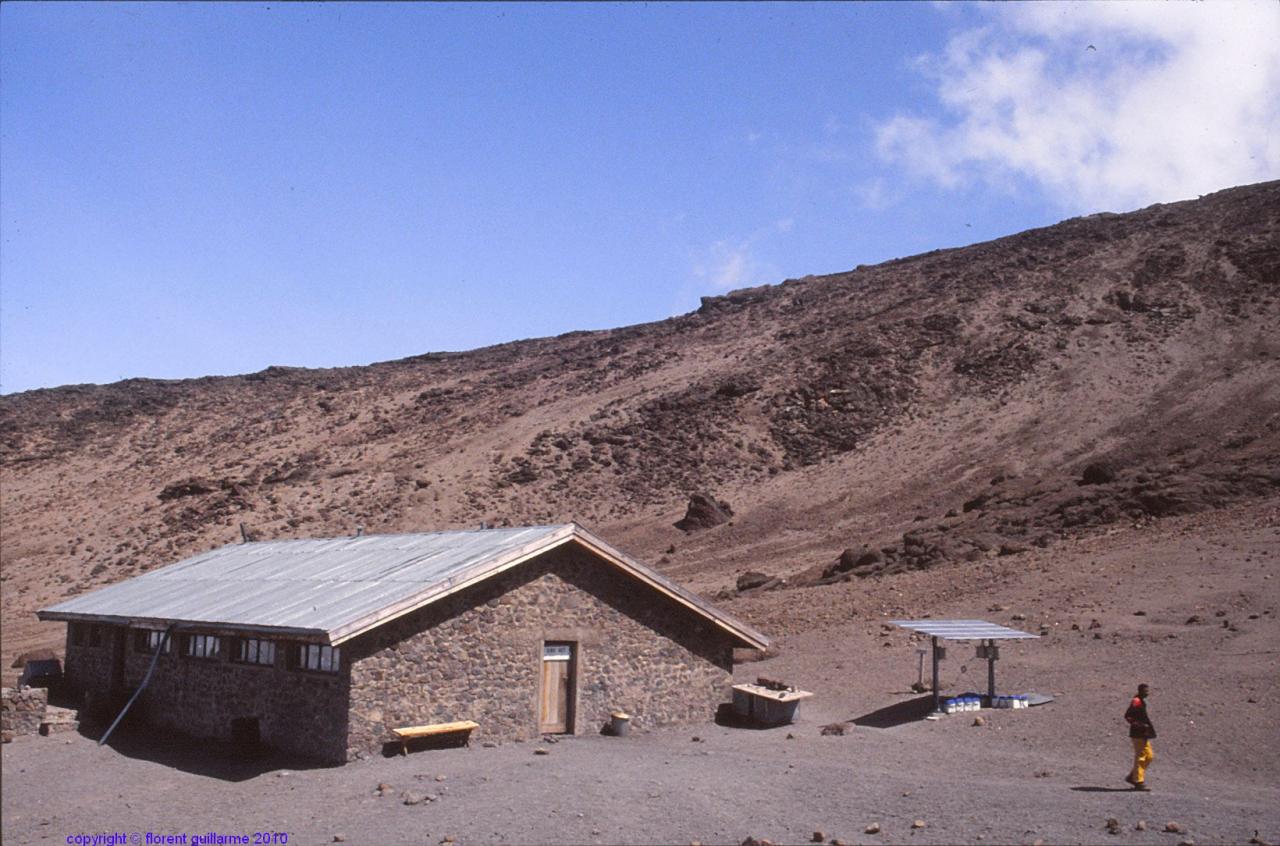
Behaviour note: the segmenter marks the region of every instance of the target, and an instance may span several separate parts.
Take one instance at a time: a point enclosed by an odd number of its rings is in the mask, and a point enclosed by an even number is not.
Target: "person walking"
[[[1156,732],[1147,711],[1147,700],[1150,694],[1149,684],[1138,685],[1137,694],[1132,700],[1124,715],[1129,727],[1129,733],[1134,755],[1133,767],[1125,779],[1136,790],[1147,790],[1145,779],[1145,771],[1154,759],[1154,752],[1150,741],[1156,737]]]

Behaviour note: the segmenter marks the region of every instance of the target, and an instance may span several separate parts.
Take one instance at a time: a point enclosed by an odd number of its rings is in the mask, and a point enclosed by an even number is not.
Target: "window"
[[[217,659],[220,653],[220,638],[212,635],[193,634],[186,636],[184,654],[189,657]]]
[[[274,664],[276,651],[274,641],[251,638],[237,639],[233,658],[234,662],[270,666]]]
[[[321,672],[335,673],[339,671],[340,665],[340,648],[316,644],[298,644],[297,669]]]
[[[153,654],[159,649],[166,655],[171,651],[170,639],[166,637],[163,630],[135,630],[134,641],[135,650],[140,653]]]

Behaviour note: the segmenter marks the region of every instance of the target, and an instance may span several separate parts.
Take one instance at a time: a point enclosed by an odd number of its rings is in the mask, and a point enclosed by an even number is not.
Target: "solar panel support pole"
[[[939,664],[938,641],[937,636],[932,636],[931,640],[932,644],[932,679],[933,709],[935,713],[940,713],[939,674]]]
[[[995,656],[994,639],[987,639],[987,645],[988,667],[988,698],[991,707],[994,707],[995,697]]]

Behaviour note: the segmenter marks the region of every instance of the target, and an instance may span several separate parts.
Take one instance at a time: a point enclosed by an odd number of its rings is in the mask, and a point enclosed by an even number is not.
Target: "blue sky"
[[[660,319],[696,308],[699,296],[988,239],[1097,210],[1121,211],[1280,175],[1280,7],[1273,3],[1211,4],[846,5],[32,4],[0,4],[0,390],[7,393],[59,384],[252,372],[269,365],[338,366]]]

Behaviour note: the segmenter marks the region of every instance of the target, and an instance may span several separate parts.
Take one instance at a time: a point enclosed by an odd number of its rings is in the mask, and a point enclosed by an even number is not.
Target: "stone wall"
[[[48,690],[43,688],[20,687],[0,689],[0,740],[7,743],[17,736],[37,733],[45,713],[48,697]]]
[[[269,746],[329,763],[346,761],[347,707],[347,669],[335,674],[305,672],[288,668],[289,641],[278,641],[274,667],[232,663],[233,638],[223,636],[220,656],[214,659],[181,656],[181,638],[175,634],[170,653],[161,655],[149,685],[130,712],[130,718],[195,737],[230,741],[232,719],[257,718],[261,742]],[[113,656],[113,637],[106,636],[101,647],[74,645],[67,639],[67,682],[91,706],[108,702]],[[143,680],[153,656],[135,649],[131,631],[124,644],[123,692],[130,695]],[[100,717],[113,718],[123,703],[118,696]]]
[[[104,636],[101,646],[76,645],[72,643],[71,629],[74,624],[68,624],[64,669],[64,682],[68,690],[72,691],[86,712],[99,712],[96,716],[104,716],[108,708],[108,694],[111,675],[113,639],[110,635]]]
[[[342,646],[351,668],[348,756],[377,750],[390,736],[390,728],[471,719],[480,724],[476,737],[524,739],[538,736],[537,706],[544,641],[567,641],[576,644],[577,657],[574,733],[596,733],[616,708],[629,712],[636,727],[711,720],[719,703],[729,700],[732,671],[732,640],[712,623],[571,543],[363,635]]]

